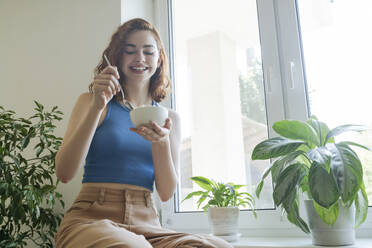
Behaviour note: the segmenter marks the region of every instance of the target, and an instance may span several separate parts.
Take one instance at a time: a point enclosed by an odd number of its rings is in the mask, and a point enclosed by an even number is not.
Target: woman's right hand
[[[93,103],[93,107],[99,110],[103,110],[107,104],[113,97],[115,95],[119,92],[121,88],[118,80],[119,78],[119,74],[116,67],[112,66],[107,66],[101,73],[95,76],[92,85],[93,97],[94,95]]]

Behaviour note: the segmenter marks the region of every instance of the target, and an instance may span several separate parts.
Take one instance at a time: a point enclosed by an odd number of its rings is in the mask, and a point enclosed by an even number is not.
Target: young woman
[[[226,242],[210,235],[195,235],[163,229],[160,225],[158,216],[154,206],[152,195],[154,182],[161,201],[167,201],[173,196],[177,182],[177,167],[179,160],[180,130],[180,119],[176,112],[169,110],[169,116],[163,127],[153,122],[135,129],[129,118],[130,106],[152,105],[156,106],[167,96],[170,86],[167,58],[158,32],[151,24],[142,19],[133,19],[121,25],[113,35],[110,43],[102,55],[102,60],[95,70],[95,77],[89,88],[89,93],[83,93],[78,99],[72,112],[64,139],[56,157],[56,175],[64,183],[69,182],[84,163],[83,185],[79,194],[72,206],[67,212],[56,235],[56,247],[80,248],[85,247],[140,247],[233,247]],[[104,59],[105,55],[113,66],[108,65]],[[125,99],[119,94],[122,86]]]

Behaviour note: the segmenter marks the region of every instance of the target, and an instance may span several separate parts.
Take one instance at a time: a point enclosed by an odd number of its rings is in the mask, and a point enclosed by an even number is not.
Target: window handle
[[[266,87],[267,93],[272,93],[271,83],[272,75],[272,66],[268,66],[270,67],[266,70],[265,83],[266,81]]]
[[[290,61],[289,65],[290,69],[290,80],[289,85],[290,89],[294,89],[294,73],[295,65],[293,61]]]

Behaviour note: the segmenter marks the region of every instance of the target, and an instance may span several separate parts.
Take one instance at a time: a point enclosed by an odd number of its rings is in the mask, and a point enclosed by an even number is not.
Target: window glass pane
[[[251,161],[250,157],[254,146],[268,137],[259,37],[257,18],[256,0],[202,0],[178,0],[173,2],[174,20],[174,47],[175,59],[174,63],[175,81],[176,108],[182,119],[182,137],[180,183],[177,210],[182,211],[197,211],[197,198],[180,203],[190,191],[200,190],[189,178],[193,176],[204,176],[220,182],[232,182],[236,184],[246,184],[250,186],[244,189],[252,193],[268,163],[267,161]],[[267,178],[262,195],[256,204],[256,208],[273,208],[271,179]]]
[[[310,112],[317,116],[319,120],[328,123],[331,128],[344,124],[363,124],[372,127],[372,117],[370,109],[372,105],[370,67],[370,61],[372,57],[372,34],[370,25],[372,21],[372,1],[367,0],[340,1],[336,0],[297,0],[299,12],[307,80],[309,98]],[[362,161],[365,172],[364,176],[370,205],[372,204],[372,153],[355,148]],[[372,129],[361,134],[357,133],[349,133],[341,137],[336,137],[336,142],[345,138],[372,147]]]

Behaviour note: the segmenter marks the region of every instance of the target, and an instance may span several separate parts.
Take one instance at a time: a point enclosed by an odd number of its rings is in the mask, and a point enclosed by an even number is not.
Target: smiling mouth
[[[144,67],[140,66],[142,67],[136,66],[132,66],[128,68],[130,68],[130,69],[136,72],[142,72],[148,70],[149,67]]]

